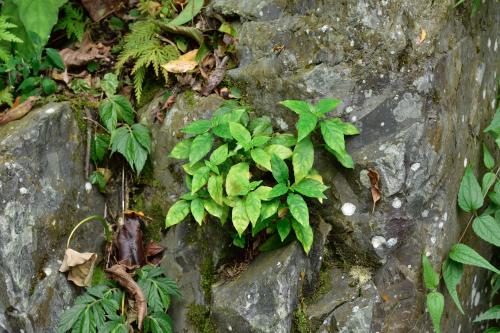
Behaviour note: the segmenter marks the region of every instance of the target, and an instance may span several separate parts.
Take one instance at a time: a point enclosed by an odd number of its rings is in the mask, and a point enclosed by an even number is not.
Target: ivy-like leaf
[[[467,167],[464,175],[461,182],[459,192],[458,199],[458,203],[461,209],[467,212],[471,212],[476,210],[480,208],[483,204],[483,198],[481,188],[477,180],[474,175],[471,167]]]
[[[276,155],[272,155],[271,160],[271,168],[273,176],[278,183],[286,184],[289,178],[289,172],[288,167],[284,161]]]
[[[190,148],[192,144],[193,139],[188,139],[180,141],[176,144],[169,155],[171,157],[177,159],[187,159],[189,158]]]
[[[184,200],[180,200],[175,203],[175,204],[171,206],[167,214],[166,219],[166,228],[177,224],[184,220],[189,213],[190,211],[190,203]]]
[[[209,133],[205,133],[195,137],[191,145],[189,156],[190,165],[193,165],[207,155],[210,150],[211,150],[213,142],[213,136]]]
[[[247,214],[246,208],[244,202],[240,200],[236,203],[236,205],[232,210],[232,221],[233,225],[240,236],[243,234],[243,233],[247,228],[250,223],[250,220]]]
[[[495,246],[500,247],[500,222],[489,215],[482,215],[475,218],[472,225],[473,229],[477,236],[478,236],[489,243]]]
[[[309,135],[316,127],[318,119],[316,115],[312,113],[308,112],[300,114],[297,124],[296,122],[296,127],[298,132],[297,139],[299,142]]]
[[[463,274],[463,264],[454,261],[449,258],[447,258],[443,264],[442,269],[444,282],[451,297],[461,313],[464,314],[464,312],[459,299],[457,292],[456,287],[460,281]]]
[[[428,310],[436,333],[441,333],[440,329],[441,325],[440,326],[441,319],[444,309],[444,296],[440,293],[436,291],[427,294],[427,302],[426,300]]]
[[[310,225],[308,224],[305,225],[299,222],[294,219],[292,219],[292,227],[294,230],[296,236],[299,241],[302,245],[304,250],[307,254],[309,253],[313,243],[313,231]]]
[[[97,185],[100,192],[105,192],[107,183],[102,173],[98,171],[94,171],[91,175],[90,178],[90,182],[95,185]]]
[[[308,207],[302,196],[294,193],[289,193],[287,199],[287,203],[291,214],[292,214],[293,218],[297,220],[303,227],[309,225],[309,214]]]
[[[454,244],[451,249],[449,253],[449,257],[453,260],[465,264],[475,266],[487,269],[492,271],[500,275],[500,270],[499,270],[491,264],[484,258],[475,251],[475,250],[464,244],[458,243],[460,244]]]
[[[116,92],[119,84],[117,75],[113,73],[106,73],[101,81],[101,88],[105,93],[107,97],[109,97],[113,96]]]
[[[435,271],[431,263],[426,255],[422,255],[423,275],[424,283],[426,288],[429,289],[433,290],[437,288],[439,284],[439,274],[435,272]]]
[[[250,174],[249,169],[249,164],[244,162],[232,166],[229,171],[226,178],[226,191],[227,195],[232,196],[245,195],[248,191]]]
[[[150,143],[149,130],[144,126],[140,124],[134,124],[132,127],[124,126],[112,131],[110,141],[112,153],[117,152],[123,155],[129,164],[137,173],[141,172],[145,164],[150,148]]]
[[[313,145],[310,138],[304,138],[303,140],[298,142],[294,149],[292,158],[292,162],[295,182],[300,182],[303,178],[307,176],[312,168],[314,161],[314,150]]]
[[[133,108],[128,99],[123,96],[119,95],[115,95],[108,98],[104,100],[100,103],[99,109],[99,113],[101,120],[105,126],[109,131],[113,131],[116,128],[118,121],[124,121],[130,125],[134,123],[134,112]]]

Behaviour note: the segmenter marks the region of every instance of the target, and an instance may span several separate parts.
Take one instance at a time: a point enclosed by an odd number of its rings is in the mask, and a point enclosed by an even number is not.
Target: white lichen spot
[[[427,218],[429,214],[429,211],[427,210],[423,210],[425,211],[422,211],[421,215],[423,218]]]
[[[51,108],[53,107],[49,108],[44,112],[47,114],[51,114],[55,112],[56,111],[55,108]]]
[[[432,256],[431,255],[431,252],[430,251],[426,251],[425,255],[428,257]]]
[[[496,38],[494,46],[494,51],[496,52],[498,48],[498,42]]]
[[[412,267],[412,265],[410,264],[406,266],[408,267],[406,268],[411,269]]]
[[[399,198],[395,198],[392,202],[392,207],[396,209],[397,209],[401,208],[402,204],[402,202]]]
[[[288,124],[281,118],[277,118],[276,121],[278,126],[283,130],[288,130]]]
[[[365,98],[369,98],[371,97],[373,93],[372,89],[368,89],[370,90],[365,90],[364,93]]]
[[[232,327],[230,324],[228,327],[229,332],[230,331],[232,331]]]
[[[355,313],[359,311],[359,306],[354,306],[352,310],[353,313]]]
[[[486,97],[486,89],[483,89],[482,95],[483,101]]]
[[[491,103],[492,110],[493,109],[495,108],[496,101],[494,98]]]
[[[277,263],[277,267],[280,267],[281,266],[281,262],[279,260]]]
[[[375,236],[371,238],[372,246],[376,249],[380,248],[381,246],[386,244],[387,243],[385,238],[381,236]]]
[[[442,217],[443,222],[444,221],[448,221],[447,220],[448,215],[447,212],[445,212]]]
[[[351,40],[350,42],[350,46],[353,47],[354,47],[354,40]]]
[[[397,238],[391,238],[387,240],[387,247],[391,248],[395,246],[397,244],[398,240]]]
[[[479,305],[481,293],[479,292],[477,292],[474,299],[474,306],[478,306]]]
[[[52,273],[52,269],[50,267],[46,267],[43,269],[43,273],[44,272],[46,276],[50,276]]]
[[[346,108],[346,112],[349,113],[353,111],[353,107],[349,106]]]
[[[90,182],[86,182],[85,185],[85,191],[88,193],[90,193],[92,189],[92,184]]]
[[[384,78],[384,74],[380,74],[380,78]]]
[[[442,223],[441,221],[438,225],[439,228],[442,229],[443,229],[444,225],[443,221]]]
[[[330,30],[330,27],[328,25],[324,25],[324,26],[320,28],[320,31],[324,33]]]
[[[487,45],[488,48],[491,48],[491,40],[492,39],[488,38]]]
[[[435,244],[436,242],[436,237],[433,236],[433,238],[432,236],[430,240],[432,244]]]
[[[259,16],[263,17],[262,16],[264,15],[263,11],[259,11]]]
[[[24,187],[21,187],[19,190],[20,193],[23,194],[23,195],[28,193],[28,189]]]
[[[410,168],[411,168],[411,170],[415,172],[416,171],[420,168],[421,164],[417,162],[415,163],[413,163]]]
[[[351,119],[352,122],[354,122],[358,119],[357,118],[356,116],[352,116]]]
[[[362,266],[357,265],[353,266],[352,266],[349,272],[349,274],[353,279],[358,281],[359,285],[362,286],[366,284],[371,278],[372,274],[368,268]]]
[[[468,158],[464,158],[464,163],[463,161],[464,167],[467,167],[468,160],[466,159]]]
[[[356,209],[356,207],[354,204],[347,202],[343,204],[341,208],[342,213],[346,216],[351,216],[355,213]]]
[[[383,123],[382,121],[380,124],[381,127],[384,127],[385,125],[384,121]]]

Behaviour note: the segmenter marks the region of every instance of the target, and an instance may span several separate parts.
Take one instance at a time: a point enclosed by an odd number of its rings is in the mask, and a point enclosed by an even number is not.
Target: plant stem
[[[82,225],[90,221],[95,220],[99,221],[103,227],[104,228],[105,236],[106,241],[111,241],[112,237],[112,232],[110,227],[106,220],[101,216],[99,215],[92,215],[82,220],[74,227],[69,236],[67,242],[67,248],[69,248],[72,237],[76,230]]]

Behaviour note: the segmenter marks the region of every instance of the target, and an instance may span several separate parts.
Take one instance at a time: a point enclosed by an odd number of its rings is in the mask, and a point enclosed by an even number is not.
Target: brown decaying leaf
[[[381,196],[381,192],[379,186],[379,175],[377,171],[373,169],[369,168],[371,169],[368,169],[368,176],[370,180],[371,186],[371,192],[373,203],[372,213],[373,213],[377,202],[380,200]]]
[[[90,286],[95,265],[97,258],[97,253],[87,253],[89,252],[81,253],[76,251],[70,248],[67,248],[65,253],[63,261],[59,269],[60,272],[65,272],[69,271],[68,280],[76,284],[77,286],[84,287]]]
[[[167,63],[162,65],[163,68],[169,72],[178,74],[183,73],[189,72],[195,69],[198,64],[195,59],[198,49],[195,49],[182,55],[178,59],[170,61]]]
[[[422,28],[421,29],[420,34],[418,39],[417,41],[417,45],[419,45],[423,43],[423,42],[426,38],[426,30]]]
[[[137,265],[142,266],[146,263],[143,244],[143,237],[139,219],[137,216],[127,215],[123,226],[119,231],[116,240],[116,245],[118,252],[118,262],[127,265],[128,267]]]
[[[124,266],[119,264],[114,264],[111,268],[104,270],[110,274],[112,279],[118,282],[128,293],[135,301],[135,307],[136,305],[138,327],[139,331],[141,331],[144,318],[147,314],[147,304],[146,299],[140,287],[127,272]]]
[[[221,61],[216,55],[215,59],[216,63],[216,67],[210,74],[205,85],[202,90],[202,95],[206,96],[212,92],[219,84],[223,79],[225,74],[227,63],[229,60],[229,56],[225,56]]]
[[[71,80],[71,76],[68,74],[67,70],[62,71],[54,70],[53,70],[51,74],[51,76],[54,80],[63,82],[67,85],[69,84]]]
[[[3,125],[11,121],[16,120],[17,120],[23,117],[31,110],[33,106],[33,102],[39,99],[39,97],[34,96],[30,96],[27,100],[22,103],[11,108],[4,113],[0,115],[0,125]]]
[[[149,264],[150,263],[155,265],[157,264],[161,261],[162,257],[161,255],[165,249],[163,246],[155,242],[149,242],[145,248],[145,256]]]
[[[95,22],[105,17],[113,12],[120,7],[124,5],[125,1],[121,0],[81,0],[82,4],[87,11],[94,22]]]
[[[90,38],[86,36],[80,45],[79,49],[75,50],[69,48],[65,48],[59,51],[61,57],[66,67],[79,66],[85,65],[89,62],[94,60],[101,59],[109,61],[110,47],[106,46],[101,43],[93,43]]]

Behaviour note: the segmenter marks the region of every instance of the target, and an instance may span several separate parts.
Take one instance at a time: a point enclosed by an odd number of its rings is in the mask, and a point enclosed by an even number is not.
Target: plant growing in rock
[[[313,232],[309,220],[308,198],[321,201],[327,197],[323,194],[327,188],[321,176],[314,168],[314,147],[310,136],[319,121],[326,146],[344,166],[353,167],[352,159],[345,150],[344,135],[358,134],[356,127],[339,119],[326,119],[325,114],[334,109],[341,101],[332,99],[323,99],[314,106],[302,101],[285,101],[281,103],[299,114],[299,120],[297,124],[298,137],[288,133],[275,133],[269,117],[252,118],[247,109],[234,102],[228,102],[216,111],[210,120],[205,119],[194,121],[181,131],[192,137],[178,143],[171,152],[170,157],[188,161],[183,167],[189,192],[184,195],[170,208],[166,217],[166,228],[182,222],[190,213],[201,226],[207,214],[217,217],[223,225],[229,218],[235,231],[233,235],[233,245],[244,247],[248,235],[254,237],[261,232],[267,240],[259,247],[261,251],[273,249],[295,238],[301,243],[306,254],[310,251],[313,241]]]
[[[468,265],[486,269],[492,272],[490,297],[492,301],[500,289],[500,270],[489,261],[480,255],[476,250],[461,242],[466,233],[471,225],[474,233],[480,238],[494,247],[500,247],[500,181],[498,177],[500,169],[486,145],[483,145],[483,163],[488,171],[483,175],[481,185],[476,178],[471,167],[467,167],[460,185],[458,197],[458,205],[465,213],[471,213],[468,223],[460,238],[459,243],[453,245],[446,259],[442,264],[441,271],[444,282],[450,296],[462,314],[464,313],[456,288],[460,282],[464,269],[464,265]],[[427,295],[427,306],[435,331],[439,333],[442,315],[444,311],[444,296],[438,290],[440,282],[440,276],[434,269],[426,255],[422,256],[424,286],[430,291]],[[493,136],[498,149],[500,146],[500,108],[498,108],[492,122],[484,131]],[[474,323],[500,319],[500,305],[495,305],[474,319]],[[500,327],[489,327],[484,333],[500,332]]]

